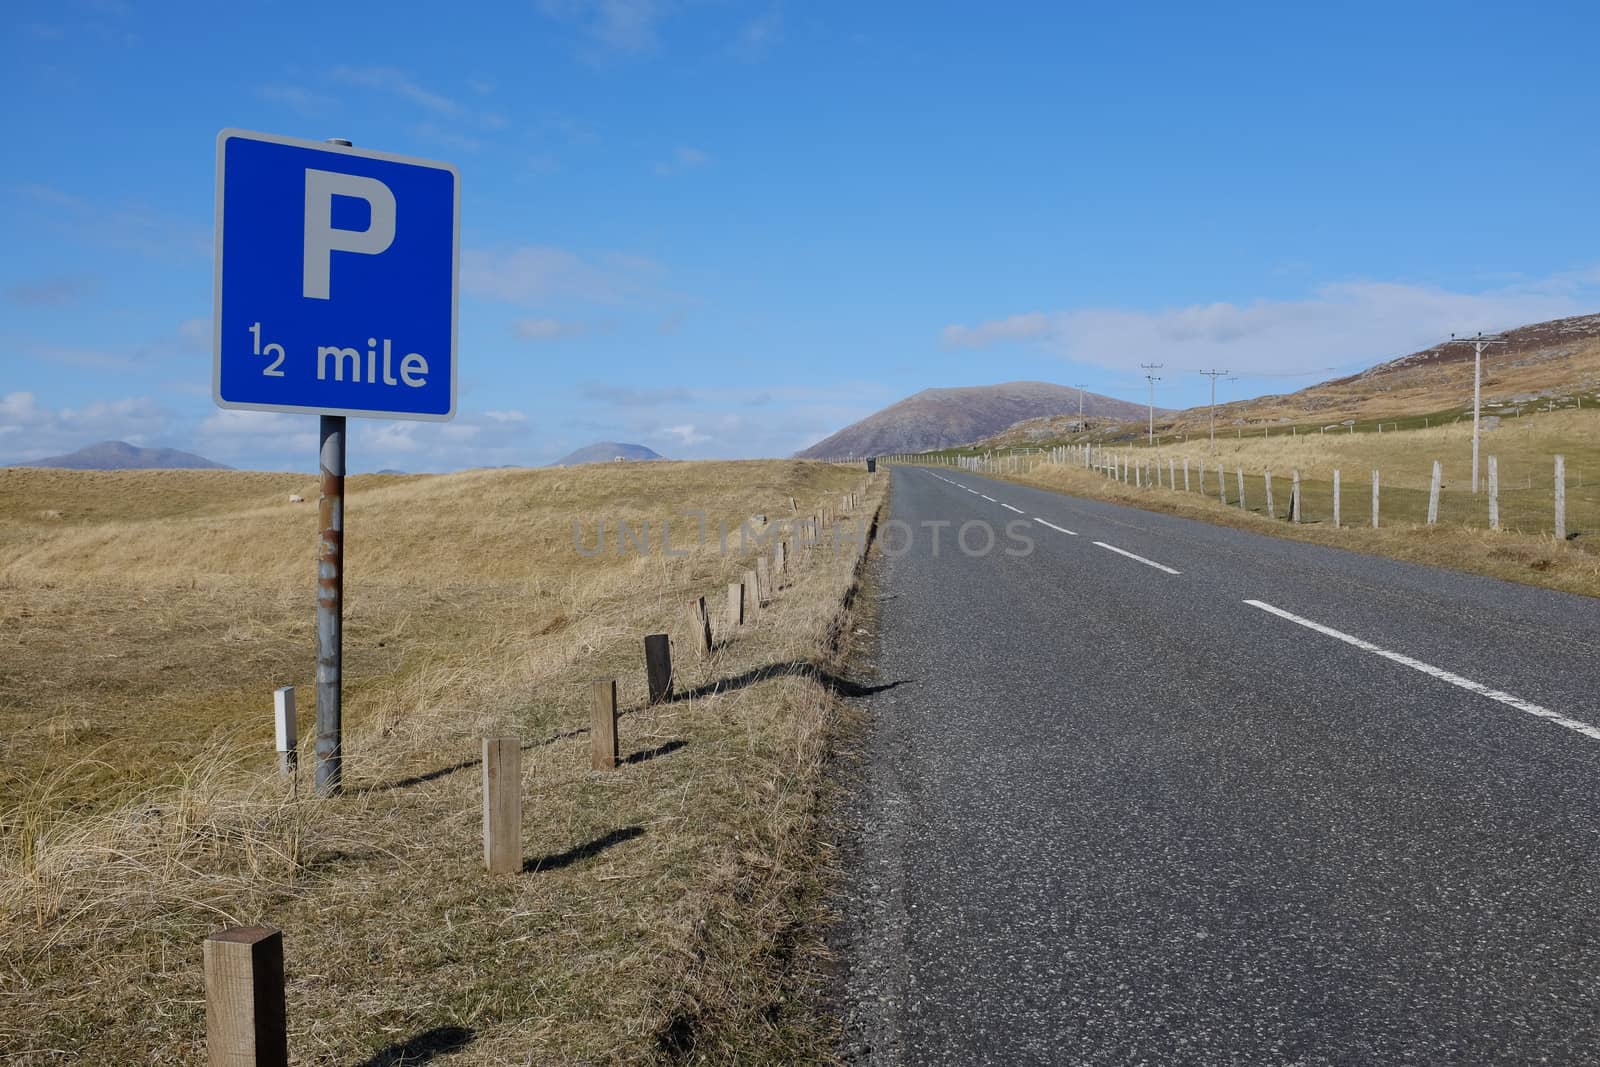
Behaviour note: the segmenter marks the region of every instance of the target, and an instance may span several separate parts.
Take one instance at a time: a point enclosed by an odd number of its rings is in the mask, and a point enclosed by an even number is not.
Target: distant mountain
[[[1023,381],[976,387],[926,389],[851,425],[797,454],[802,458],[822,459],[871,456],[900,452],[913,452],[969,444],[997,433],[1022,420],[1069,413],[1075,417],[1079,409],[1079,390],[1050,383]],[[1088,392],[1082,395],[1085,419],[1114,420],[1143,416],[1147,409],[1142,405]]]
[[[119,441],[107,441],[90,445],[68,454],[15,464],[19,466],[87,470],[181,469],[232,469],[195,454],[168,448],[146,448]]]
[[[636,444],[602,441],[576,450],[549,465],[552,466],[570,466],[589,463],[612,462],[619,458],[631,461],[660,460],[664,458],[650,448]]]

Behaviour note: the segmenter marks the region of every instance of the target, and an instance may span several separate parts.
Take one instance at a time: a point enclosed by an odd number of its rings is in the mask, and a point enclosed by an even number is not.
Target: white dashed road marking
[[[1101,547],[1169,574],[1178,575],[1180,571],[1104,542],[1095,540],[1094,544]]]
[[[995,498],[989,496],[985,494],[979,494],[984,500],[991,502],[996,502]]]
[[[1076,532],[1059,526],[1052,523],[1039,517],[1035,516],[1034,520],[1051,529],[1073,536],[1079,536]]]
[[[1023,514],[1022,509],[1020,509],[1008,504],[1002,503],[1001,506],[1016,513]]]
[[[1244,603],[1363,650],[1411,668],[1458,687],[1575,731],[1591,739],[1600,740],[1600,729],[1588,723],[1569,718],[1557,712],[1399,653],[1393,652],[1354,636],[1257,600],[1247,599]]]

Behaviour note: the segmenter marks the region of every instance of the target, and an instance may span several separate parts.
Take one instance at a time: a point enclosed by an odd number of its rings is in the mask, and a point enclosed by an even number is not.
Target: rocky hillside
[[[987,386],[925,389],[841,430],[798,454],[802,458],[821,459],[859,457],[942,448],[976,442],[1028,418],[1057,415],[1076,417],[1079,407],[1079,390],[1049,383],[1024,381]],[[1141,405],[1093,393],[1083,394],[1084,418],[1093,421],[1125,419],[1141,415],[1147,410]],[[1158,417],[1168,414],[1158,409]]]

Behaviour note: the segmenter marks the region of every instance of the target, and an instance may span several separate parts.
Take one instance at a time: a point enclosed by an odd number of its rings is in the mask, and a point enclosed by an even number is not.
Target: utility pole
[[[1149,444],[1153,447],[1154,443],[1153,422],[1153,410],[1154,388],[1155,383],[1162,379],[1148,372],[1145,376],[1150,387],[1149,412]],[[1163,368],[1164,364],[1140,364],[1141,368],[1150,371]]]
[[[1079,392],[1078,416],[1079,415],[1077,428],[1080,433],[1085,429],[1084,422],[1084,386],[1081,382],[1075,386]]]
[[[1229,374],[1227,370],[1217,370],[1213,369],[1198,372],[1211,378],[1210,432],[1209,452],[1215,453],[1215,442],[1215,387],[1217,377]]]
[[[1444,343],[1473,343],[1475,353],[1473,407],[1472,469],[1471,481],[1473,494],[1477,494],[1479,490],[1479,450],[1480,446],[1479,429],[1481,390],[1481,360],[1484,349],[1491,345],[1508,343],[1498,335],[1485,336],[1480,332],[1472,338],[1457,338],[1452,332],[1450,340]]]

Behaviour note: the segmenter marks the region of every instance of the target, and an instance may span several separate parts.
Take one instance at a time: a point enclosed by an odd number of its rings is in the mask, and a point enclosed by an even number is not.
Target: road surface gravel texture
[[[955,470],[900,467],[893,471],[892,519],[882,530],[880,642],[868,753],[858,786],[843,930],[847,1059],[869,1064],[1379,1064],[1600,1063],[1600,672],[1594,656],[1600,605],[1585,598],[1275,538],[1004,483]],[[994,527],[994,550],[969,556],[956,545],[960,526],[977,519]],[[1006,523],[1033,543],[1027,555],[1006,534]]]

